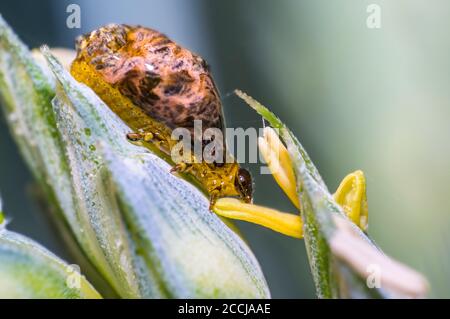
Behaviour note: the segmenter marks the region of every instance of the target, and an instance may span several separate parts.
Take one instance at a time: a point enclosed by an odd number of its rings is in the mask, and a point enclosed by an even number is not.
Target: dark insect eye
[[[251,183],[251,178],[250,174],[246,169],[240,168],[239,171],[239,178],[240,182],[243,186],[248,184]]]
[[[245,199],[251,199],[253,190],[252,189],[252,179],[250,174],[246,169],[240,168],[238,172],[236,182],[236,186],[238,190]]]

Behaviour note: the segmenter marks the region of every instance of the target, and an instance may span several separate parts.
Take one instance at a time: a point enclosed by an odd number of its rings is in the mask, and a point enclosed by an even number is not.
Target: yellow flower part
[[[258,146],[275,180],[289,198],[296,208],[300,209],[300,204],[296,186],[296,182],[291,160],[288,152],[286,148],[280,140],[277,133],[271,127],[266,127],[264,130],[264,137],[258,137]]]
[[[233,219],[241,220],[257,224],[289,236],[297,238],[303,238],[303,224],[301,219],[298,215],[281,212],[277,210],[252,204],[246,204],[235,198],[223,198],[218,199],[213,209],[215,213],[221,216]]]
[[[350,219],[364,231],[366,231],[368,227],[368,208],[366,192],[366,186],[364,174],[360,169],[348,175],[343,179],[335,193],[334,198],[338,204],[342,207],[348,218]]]
[[[299,238],[303,238],[303,221],[299,215],[292,214],[281,212],[277,210],[257,205],[244,203],[239,200],[232,198],[220,198],[213,208],[213,211],[220,216],[232,219],[242,220],[260,225],[291,237]],[[258,138],[258,144],[261,152],[275,180],[295,206],[300,210],[301,206],[296,187],[296,181],[291,159],[287,150],[279,138],[274,129],[267,127],[264,130],[264,136]],[[344,178],[334,195],[334,199],[343,209],[348,218],[350,219],[363,230],[366,231],[368,222],[368,210],[366,194],[365,178],[363,172],[359,170],[350,174]]]

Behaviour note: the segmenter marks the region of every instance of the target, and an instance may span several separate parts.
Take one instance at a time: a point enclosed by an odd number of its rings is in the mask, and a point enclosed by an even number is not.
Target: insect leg
[[[209,210],[212,211],[213,211],[213,208],[217,201],[219,197],[219,193],[221,193],[217,190],[215,190],[210,192],[210,199]]]
[[[182,162],[175,165],[171,168],[170,172],[175,174],[176,173],[187,173],[193,169],[193,165],[192,163],[188,163]]]
[[[172,173],[180,173],[185,172],[188,166],[186,163],[182,162],[173,166],[170,171]]]

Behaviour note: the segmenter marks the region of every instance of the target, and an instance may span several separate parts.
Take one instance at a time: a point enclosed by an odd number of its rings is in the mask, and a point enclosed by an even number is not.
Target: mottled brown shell
[[[71,73],[74,78],[88,86],[135,132],[152,134],[151,142],[169,156],[177,141],[172,139],[171,134],[174,128],[182,127],[190,129],[192,135],[195,120],[202,120],[202,129],[217,128],[224,130],[224,125],[220,98],[205,61],[200,57],[181,47],[159,32],[139,26],[118,25],[114,24],[103,27],[79,38],[77,42],[77,56],[71,66]],[[203,162],[193,163],[188,171],[210,195],[212,205],[216,197],[239,196],[247,202],[251,201],[252,195],[251,175],[234,160],[224,163],[211,163]],[[224,143],[224,158],[226,155],[226,144]]]
[[[215,127],[223,130],[224,126],[220,98],[206,63],[201,57],[180,46],[161,33],[145,27],[112,24],[101,28],[81,37],[77,41],[78,61],[84,60],[95,68],[106,82],[116,88],[149,116],[163,123],[172,129],[178,127],[193,128],[194,120],[201,120],[203,129]]]

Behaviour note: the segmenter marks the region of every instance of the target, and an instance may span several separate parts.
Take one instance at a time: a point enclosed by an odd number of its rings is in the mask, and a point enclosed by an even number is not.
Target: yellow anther
[[[241,220],[257,224],[289,236],[297,238],[303,238],[303,224],[300,216],[292,214],[280,212],[280,211],[262,206],[244,203],[234,198],[223,198],[218,199],[213,209],[215,213],[221,216],[233,219]]]
[[[335,193],[334,198],[338,204],[342,207],[348,218],[350,219],[363,230],[366,231],[368,227],[368,207],[366,193],[366,186],[364,174],[362,171],[358,170],[346,176],[342,181]]]
[[[264,137],[259,137],[258,142],[259,148],[275,180],[296,207],[300,210],[300,204],[296,188],[296,182],[291,160],[288,151],[279,138],[277,133],[271,127],[266,127],[264,130]]]
[[[289,236],[297,238],[303,238],[303,221],[299,215],[292,214],[281,212],[277,210],[261,206],[250,204],[246,204],[236,199],[230,198],[221,198],[214,204],[213,211],[218,215],[232,219],[242,220],[260,225]],[[292,164],[288,151],[279,138],[277,133],[271,127],[265,127],[263,137],[258,137],[258,144],[261,152],[275,180],[295,206],[300,209],[300,203],[298,197],[296,186],[296,181]],[[357,225],[363,230],[367,230],[368,215],[368,211],[365,187],[365,179],[362,171],[357,171],[345,177],[334,195],[336,202],[341,205],[346,215]]]

